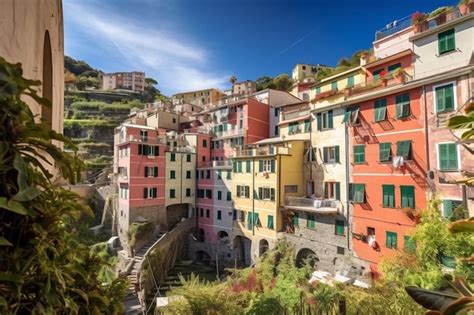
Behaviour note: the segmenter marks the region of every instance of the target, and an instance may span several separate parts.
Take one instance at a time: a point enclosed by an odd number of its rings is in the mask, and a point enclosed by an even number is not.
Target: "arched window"
[[[44,37],[43,54],[43,68],[42,87],[42,96],[48,100],[51,104],[52,107],[42,106],[41,111],[41,118],[52,128],[52,111],[53,91],[53,75],[52,54],[50,38],[49,32],[47,30]]]

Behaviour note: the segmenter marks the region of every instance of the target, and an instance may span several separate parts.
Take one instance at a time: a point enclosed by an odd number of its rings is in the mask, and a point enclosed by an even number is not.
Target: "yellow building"
[[[173,105],[178,105],[186,103],[201,106],[208,104],[217,102],[221,97],[226,96],[224,93],[214,88],[199,90],[187,92],[179,93],[172,96]]]
[[[285,199],[290,196],[301,196],[305,195],[303,169],[304,161],[305,141],[299,140],[293,140],[287,141],[280,138],[272,138],[257,142],[248,149],[237,152],[233,164],[234,170],[232,184],[232,192],[234,203],[234,233],[236,237],[236,247],[245,242],[249,246],[242,246],[239,257],[243,261],[248,264],[253,262],[271,246],[276,242],[278,232],[284,230],[284,224],[281,214],[281,210],[285,203]]]

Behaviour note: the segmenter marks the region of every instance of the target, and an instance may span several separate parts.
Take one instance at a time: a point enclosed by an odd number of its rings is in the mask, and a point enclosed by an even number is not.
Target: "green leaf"
[[[0,246],[12,246],[12,244],[6,239],[2,237],[0,237]]]
[[[474,231],[474,217],[471,217],[471,218],[463,220],[459,220],[452,223],[448,226],[449,231],[452,233],[460,233],[464,232],[473,233]]]
[[[12,200],[8,200],[8,199],[4,197],[0,197],[0,208],[1,208],[17,213],[17,214],[26,215],[28,214],[28,212],[26,208],[24,208],[22,204],[16,201]]]
[[[459,116],[454,116],[449,119],[448,123],[448,127],[454,129],[458,129],[469,128],[472,123],[473,125],[474,121],[474,118],[469,116],[465,116],[457,115]]]
[[[446,293],[437,291],[433,291],[411,286],[407,286],[409,287],[405,287],[406,292],[413,298],[413,300],[427,309],[432,310],[437,310],[439,311],[447,307],[452,303],[456,301],[460,296],[456,294],[450,293]]]
[[[19,153],[18,152],[15,156],[13,165],[14,167],[18,172],[18,182],[19,190],[21,191],[27,188],[28,173],[26,165],[23,159]]]
[[[19,201],[21,202],[28,201],[32,200],[41,194],[41,190],[40,192],[37,188],[31,187],[26,188],[28,189],[22,190],[13,197],[13,200]]]
[[[23,279],[21,276],[21,275],[8,272],[0,272],[0,281],[12,282],[19,283],[23,283]]]

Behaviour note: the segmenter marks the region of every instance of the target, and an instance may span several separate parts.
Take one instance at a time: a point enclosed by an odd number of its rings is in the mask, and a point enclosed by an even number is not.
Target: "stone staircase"
[[[129,281],[129,286],[127,291],[127,295],[125,299],[125,308],[126,306],[125,314],[131,314],[129,315],[138,314],[144,314],[144,310],[142,310],[139,299],[135,292],[135,286],[138,280],[137,275],[141,264],[147,251],[158,241],[160,240],[164,233],[159,233],[158,235],[143,246],[135,255],[133,259],[133,263],[130,274],[129,273],[127,277]]]

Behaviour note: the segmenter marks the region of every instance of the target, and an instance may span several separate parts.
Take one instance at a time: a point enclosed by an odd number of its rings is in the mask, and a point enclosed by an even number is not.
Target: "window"
[[[379,79],[380,78],[380,74],[385,70],[382,68],[380,69],[374,70],[373,73],[373,80],[375,81]]]
[[[217,220],[221,220],[222,218],[222,211],[221,210],[217,210]]]
[[[171,153],[170,156],[170,161],[176,161],[176,157],[175,153]]]
[[[337,82],[332,82],[331,85],[331,90],[336,91],[338,90],[337,86]]]
[[[324,185],[324,198],[329,199],[333,199],[340,200],[340,183],[338,182],[325,182]]]
[[[401,196],[401,207],[404,208],[409,208],[414,209],[415,207],[415,197],[414,186],[400,186]]]
[[[253,219],[252,212],[248,212],[247,219],[247,228],[250,230],[252,230],[253,224]]]
[[[226,199],[227,201],[231,201],[232,200],[231,193],[229,190],[227,193],[227,198]]]
[[[386,234],[386,247],[389,248],[396,249],[397,247],[397,233],[387,231]]]
[[[275,189],[273,188],[260,187],[259,189],[258,187],[258,195],[253,197],[256,199],[267,200],[275,201]]]
[[[206,179],[210,179],[211,177],[211,171],[210,170],[206,170]]]
[[[310,129],[311,123],[309,119],[308,120],[304,120],[304,131],[305,133],[310,131]]]
[[[251,161],[246,161],[246,171],[247,173],[251,173]]]
[[[298,213],[294,213],[293,221],[293,225],[296,227],[300,226],[299,225],[299,215]]]
[[[413,238],[407,235],[405,235],[404,238],[404,245],[403,250],[408,253],[413,253],[416,249],[416,243],[413,239]]]
[[[204,215],[204,209],[202,208],[200,208],[200,217],[203,217]]]
[[[395,99],[396,101],[396,117],[397,119],[406,118],[410,116],[411,115],[410,106],[410,94],[408,93],[404,93],[406,94],[397,95]]]
[[[453,213],[456,209],[462,205],[462,201],[460,200],[450,200],[447,199],[443,200],[443,209],[442,213],[445,218],[450,219],[454,217],[453,214]]]
[[[267,227],[268,229],[272,229],[273,231],[274,227],[274,217],[272,215],[268,215],[267,220]]]
[[[176,123],[176,118],[172,118],[172,122],[175,123]]]
[[[321,92],[321,87],[316,87],[315,91],[316,95],[319,95]]]
[[[349,78],[348,76],[347,83],[347,87],[349,88],[354,86],[354,76],[350,76]]]
[[[290,122],[288,126],[289,126],[288,129],[289,134],[294,134],[300,132],[299,126],[299,122]]]
[[[331,109],[330,111],[319,113],[316,115],[317,121],[317,129],[319,130],[332,129],[333,127],[333,112]]]
[[[218,200],[222,200],[222,191],[217,191],[217,198]]]
[[[140,130],[140,140],[143,142],[147,142],[148,140],[148,132],[144,130]]]
[[[232,175],[231,171],[227,171],[227,176],[226,177],[227,179],[231,179],[231,173]]]
[[[379,146],[379,161],[382,162],[387,162],[391,161],[391,143],[389,142],[385,143],[380,143]]]
[[[323,162],[326,163],[339,163],[339,146],[336,146],[332,147],[323,147]]]
[[[377,122],[383,121],[387,119],[386,100],[387,99],[379,99],[374,102],[374,121]]]
[[[120,187],[119,192],[119,194],[120,198],[124,199],[128,199],[128,188],[124,188]]]
[[[455,29],[451,29],[444,32],[438,34],[438,51],[439,55],[455,50]]]
[[[395,186],[393,185],[382,185],[383,195],[383,207],[390,208],[394,208],[395,206]]]
[[[205,162],[206,160],[206,156],[202,156],[202,161]]]
[[[191,179],[191,171],[186,171],[186,179]]]
[[[208,209],[206,209],[206,217],[209,218],[210,216],[210,210]]]
[[[343,255],[345,254],[345,250],[344,247],[337,246],[337,254],[339,255]]]
[[[176,194],[175,189],[170,189],[170,198],[176,198]]]
[[[315,219],[314,215],[307,215],[307,228],[311,229],[315,229]]]
[[[206,198],[208,199],[212,199],[212,190],[208,189],[205,190],[206,194]]]
[[[275,136],[278,136],[279,134],[279,126],[275,126],[274,129]]]
[[[367,235],[370,236],[375,236],[375,228],[371,227],[367,227]]]
[[[207,146],[207,141],[208,140],[204,139],[202,141],[202,145],[205,149]]]
[[[259,172],[275,173],[275,160],[259,160]]]
[[[407,160],[411,160],[412,156],[411,151],[411,141],[409,140],[405,141],[398,141],[397,144],[397,156],[402,156],[403,158]]]
[[[354,107],[346,109],[346,112],[344,116],[343,123],[347,123],[353,126],[359,125],[360,123],[359,111],[359,107],[357,106],[355,107]]]
[[[277,117],[279,116],[280,109],[278,108],[274,108],[274,116]]]
[[[354,163],[356,164],[360,164],[365,163],[365,145],[355,145],[354,148]]]
[[[143,190],[143,195],[144,199],[150,199],[157,198],[157,188],[149,188],[145,187]]]
[[[442,112],[449,111],[454,109],[455,100],[454,97],[454,89],[453,84],[449,84],[444,86],[436,87],[435,89],[435,93],[436,111],[438,112]]]
[[[401,68],[401,63],[398,63],[388,66],[388,72],[393,72],[400,68]]]
[[[365,184],[349,184],[349,196],[350,200],[354,203],[365,203]]]
[[[217,170],[217,178],[218,180],[222,180],[222,170]]]
[[[190,188],[186,188],[186,197],[190,197],[191,195],[191,189]]]
[[[249,186],[239,186],[238,184],[237,189],[237,197],[244,198],[250,198],[250,191]]]
[[[344,235],[344,221],[342,220],[337,220],[336,218],[335,223],[335,234],[338,235]]]
[[[176,178],[176,174],[175,170],[171,170],[170,173],[170,179],[175,179]]]
[[[191,162],[191,155],[187,154],[186,156],[186,160],[187,162]]]
[[[457,171],[459,167],[458,160],[458,147],[456,143],[443,143],[438,145],[438,168],[442,171]]]
[[[242,161],[238,161],[237,164],[237,171],[238,173],[242,173]]]
[[[151,167],[145,166],[144,170],[145,176],[146,177],[158,177],[158,167]]]

